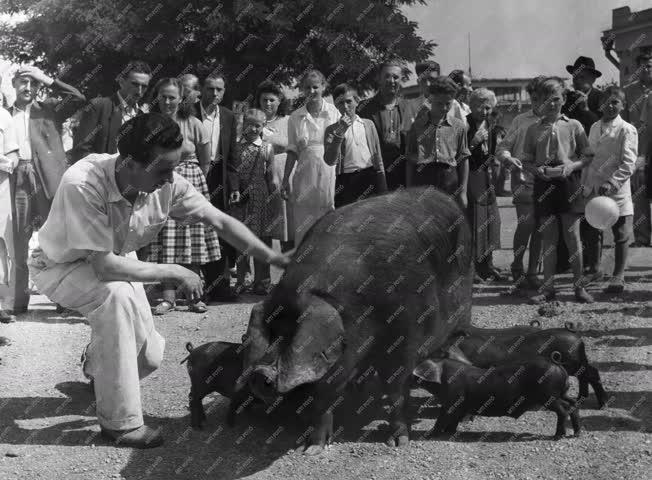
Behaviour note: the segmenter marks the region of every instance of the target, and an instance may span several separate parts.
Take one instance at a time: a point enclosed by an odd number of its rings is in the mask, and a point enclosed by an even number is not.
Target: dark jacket
[[[67,167],[67,160],[62,141],[62,124],[81,108],[86,99],[76,88],[55,79],[50,88],[62,96],[62,100],[49,98],[42,102],[34,101],[30,109],[29,128],[29,134],[32,157],[36,171],[43,187],[45,195],[49,199],[53,198],[63,174]]]
[[[230,193],[238,190],[238,171],[237,164],[233,157],[235,150],[237,130],[237,123],[236,118],[233,112],[225,107],[219,106],[220,130],[220,140],[217,154],[217,158],[212,160],[206,179],[210,193],[212,204],[223,211],[228,207],[228,197]],[[203,122],[204,120],[199,102],[194,104],[193,114]]]
[[[370,99],[359,109],[358,114],[361,118],[366,118],[372,120],[375,126],[379,136],[382,157],[386,168],[393,164],[398,157],[404,156],[406,142],[405,141],[405,132],[400,131],[400,146],[386,143],[380,132],[383,132],[380,111],[386,109],[379,100],[378,94]],[[400,119],[399,120],[399,132],[403,122],[403,105],[399,100],[398,105]]]
[[[591,125],[601,117],[602,113],[600,110],[600,98],[603,91],[593,88],[592,88],[588,95],[587,104],[589,111],[583,110],[576,104],[577,95],[572,92],[567,93],[567,99],[565,104],[562,108],[562,113],[571,118],[578,120],[584,126],[586,134],[588,135]]]
[[[78,128],[75,133],[72,154],[73,163],[92,153],[108,153],[113,154],[117,152],[117,136],[122,123],[122,114],[119,97],[115,93],[109,97],[98,97],[91,100],[83,109]]]

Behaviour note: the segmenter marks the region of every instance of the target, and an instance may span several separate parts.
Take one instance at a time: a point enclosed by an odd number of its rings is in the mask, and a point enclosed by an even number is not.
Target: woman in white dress
[[[329,166],[323,161],[324,147],[324,132],[327,127],[339,120],[340,114],[336,107],[322,98],[326,85],[326,80],[323,74],[317,70],[309,70],[302,79],[301,86],[307,102],[291,114],[288,124],[288,136],[287,157],[281,194],[288,202],[292,213],[295,245],[299,245],[309,228],[323,215],[334,208],[335,166]],[[296,164],[291,187],[290,186],[290,175]]]

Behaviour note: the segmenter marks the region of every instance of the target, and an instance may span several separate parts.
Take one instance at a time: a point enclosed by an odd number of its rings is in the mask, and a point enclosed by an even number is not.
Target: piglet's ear
[[[418,365],[413,371],[413,375],[425,381],[433,383],[441,383],[442,367],[442,361],[434,361],[431,359],[427,359]]]

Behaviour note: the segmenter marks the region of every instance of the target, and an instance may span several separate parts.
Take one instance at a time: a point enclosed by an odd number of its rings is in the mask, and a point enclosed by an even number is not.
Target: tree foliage
[[[417,23],[408,20],[400,10],[402,6],[426,2],[422,0],[228,0],[223,1],[193,0],[5,0],[0,6],[0,13],[24,13],[28,19],[13,26],[0,26],[0,51],[13,62],[33,62],[81,88],[89,95],[106,94],[115,89],[115,78],[129,59],[142,59],[148,62],[159,76],[174,76],[189,72],[202,76],[218,71],[224,72],[229,80],[229,91],[235,98],[242,99],[255,90],[257,84],[268,77],[290,87],[306,69],[318,68],[328,77],[330,85],[347,80],[362,88],[368,88],[374,83],[373,68],[381,59],[396,58],[409,62],[425,60],[432,55],[435,44],[416,35]]]

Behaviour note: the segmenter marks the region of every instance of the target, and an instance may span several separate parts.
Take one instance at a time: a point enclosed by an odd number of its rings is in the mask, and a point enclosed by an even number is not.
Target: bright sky
[[[408,19],[419,22],[419,34],[425,38],[436,42],[439,46],[435,48],[434,60],[439,62],[444,74],[456,68],[468,69],[468,57],[467,34],[471,32],[471,63],[473,76],[490,78],[531,77],[540,74],[568,76],[564,66],[573,63],[579,55],[592,57],[603,76],[600,81],[618,80],[618,71],[604,56],[600,40],[603,31],[612,28],[612,9],[627,6],[634,12],[652,7],[651,0],[427,0],[427,5],[403,9]]]

